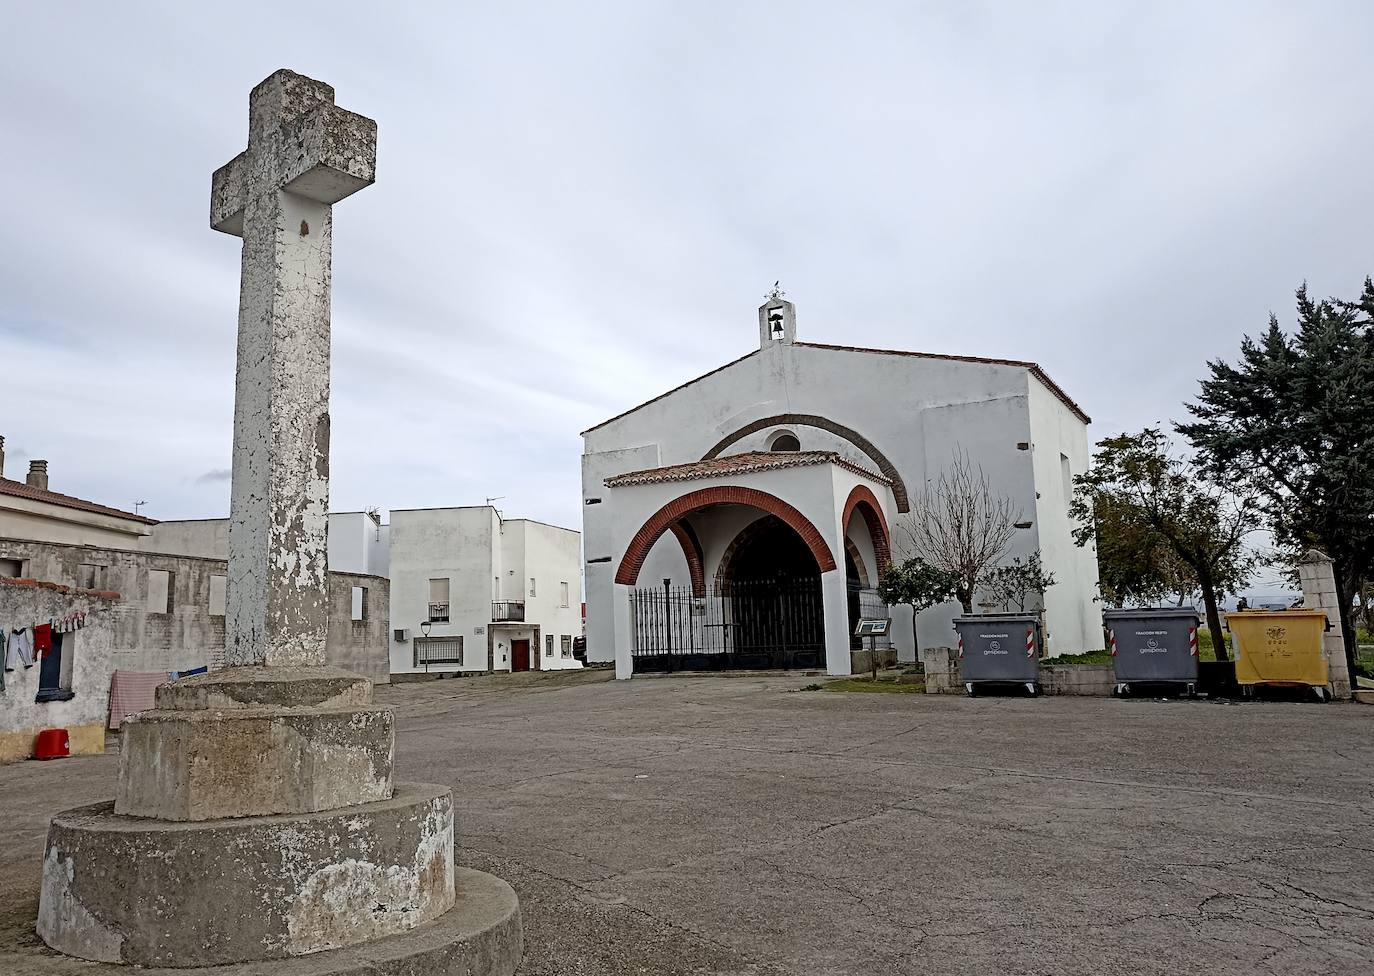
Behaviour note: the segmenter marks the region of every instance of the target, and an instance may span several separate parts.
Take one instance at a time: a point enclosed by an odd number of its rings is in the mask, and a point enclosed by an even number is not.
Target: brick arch
[[[704,572],[704,558],[701,545],[693,529],[685,520],[681,519],[672,523],[668,528],[678,541],[689,569],[693,596],[700,598],[706,595]]]
[[[880,503],[872,491],[866,485],[858,485],[851,492],[845,504],[841,523],[843,531],[847,532],[851,517],[857,512],[862,515],[868,527],[874,550],[877,574],[880,578],[891,563],[891,552],[890,533]]]
[[[615,579],[616,584],[634,585],[645,560],[657,539],[675,523],[693,512],[712,505],[735,504],[750,506],[776,516],[798,533],[811,551],[822,573],[834,570],[837,565],[829,547],[815,526],[795,508],[776,496],[756,489],[738,486],[715,486],[690,492],[666,504],[647,520],[631,541],[620,563]]]
[[[910,510],[909,495],[904,482],[895,466],[872,442],[856,431],[818,415],[796,414],[789,413],[771,416],[754,421],[725,436],[704,455],[702,460],[709,460],[717,457],[730,446],[748,436],[773,426],[809,426],[824,430],[848,441],[870,458],[876,465],[882,474],[892,482],[892,490],[898,513],[905,513]]]
[[[867,588],[876,585],[876,581],[871,580],[866,564],[856,544],[846,535],[844,542],[845,551],[854,563],[861,588]]]

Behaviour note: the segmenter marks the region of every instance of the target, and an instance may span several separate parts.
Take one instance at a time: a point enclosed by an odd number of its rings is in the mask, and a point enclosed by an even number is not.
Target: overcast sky
[[[388,4],[9,4],[0,70],[0,433],[8,436],[7,476],[23,478],[30,457],[49,458],[54,489],[168,519],[227,515],[239,241],[208,229],[209,174],[245,147],[248,90],[279,66],[332,83],[340,105],[379,121],[378,183],[336,208],[334,244],[333,509],[471,504],[499,495],[504,513],[579,527],[579,431],[756,346],[756,307],[775,278],[795,301],[803,340],[1037,360],[1094,418],[1092,438],[1180,415],[1208,356],[1233,355],[1242,332],[1262,329],[1270,309],[1291,323],[1292,291],[1306,277],[1316,293],[1353,295],[1374,267],[1368,232],[1374,197],[1374,112],[1367,67],[1374,6],[1367,3],[973,3],[437,3],[398,14]]]

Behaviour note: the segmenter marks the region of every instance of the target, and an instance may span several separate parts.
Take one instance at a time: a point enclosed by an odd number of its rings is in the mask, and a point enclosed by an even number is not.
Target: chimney
[[[4,436],[0,434],[0,478],[3,478],[4,474]]]
[[[48,462],[44,460],[32,460],[26,480],[27,485],[48,491]]]

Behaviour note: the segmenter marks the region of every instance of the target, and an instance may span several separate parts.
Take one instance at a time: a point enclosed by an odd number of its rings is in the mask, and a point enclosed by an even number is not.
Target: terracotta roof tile
[[[616,487],[686,481],[729,475],[825,464],[833,464],[880,484],[891,485],[890,479],[863,467],[837,453],[816,451],[812,452],[751,452],[688,463],[629,472],[606,479],[606,487]]]
[[[109,516],[148,525],[157,524],[157,520],[59,493],[35,487],[22,482],[0,477],[0,494],[32,500],[81,511]]]

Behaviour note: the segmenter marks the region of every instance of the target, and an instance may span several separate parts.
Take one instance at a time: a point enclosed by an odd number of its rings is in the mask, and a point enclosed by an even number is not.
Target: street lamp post
[[[432,625],[429,620],[424,620],[420,625],[420,630],[423,637],[427,642]],[[425,675],[428,675],[429,669],[429,656],[428,649],[426,646],[424,654]]]

